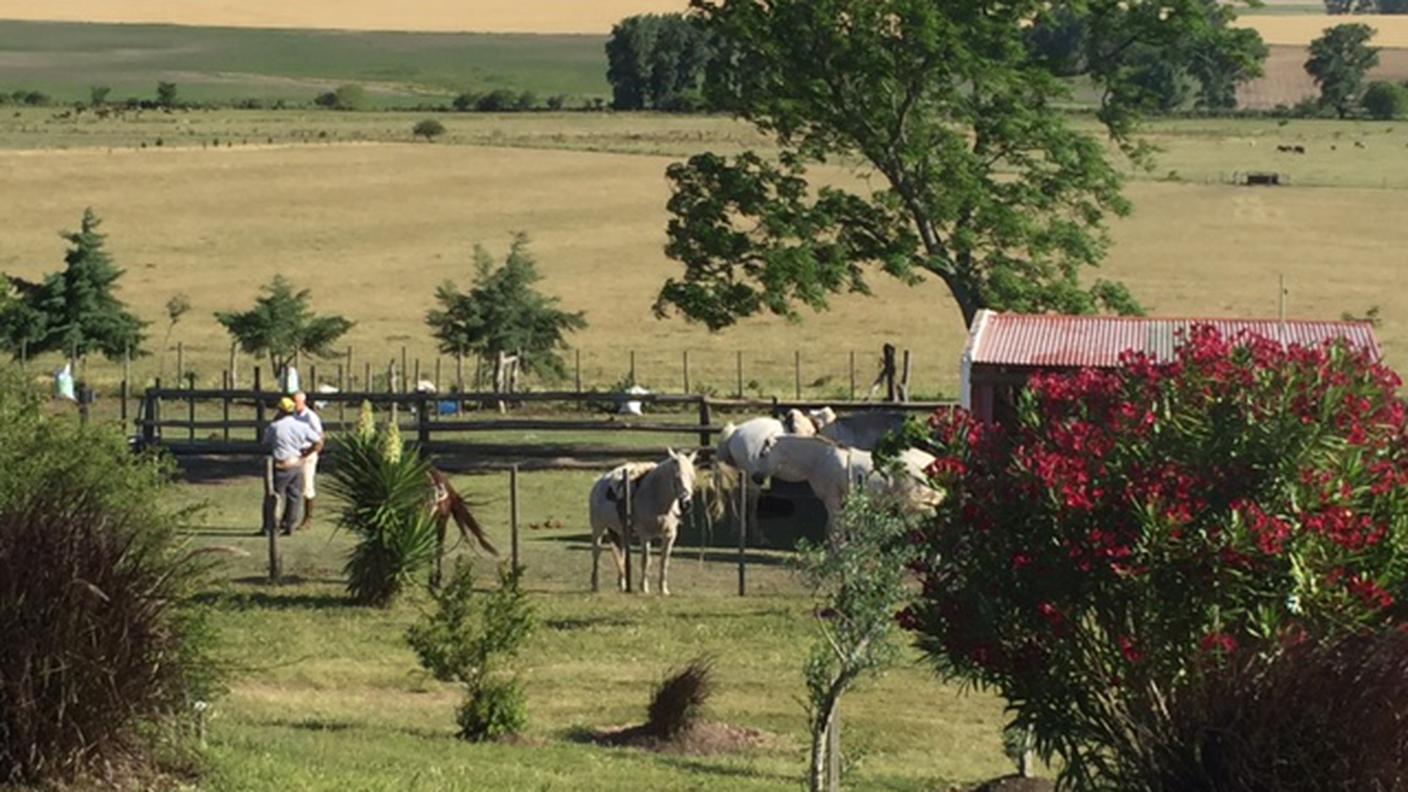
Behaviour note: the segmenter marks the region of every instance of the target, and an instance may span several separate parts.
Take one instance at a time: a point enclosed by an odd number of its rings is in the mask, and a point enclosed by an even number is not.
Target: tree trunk
[[[812,741],[809,775],[809,792],[839,792],[840,787],[839,768],[839,739],[833,739],[833,731],[838,725],[837,717],[840,698],[843,691],[841,680],[836,680],[819,708],[818,722],[814,724],[811,737]]]

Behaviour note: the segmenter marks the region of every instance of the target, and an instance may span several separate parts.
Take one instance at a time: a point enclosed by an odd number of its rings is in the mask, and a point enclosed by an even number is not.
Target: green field
[[[749,597],[736,597],[736,569],[728,552],[679,547],[671,571],[672,598],[590,592],[584,504],[591,474],[545,473],[523,476],[523,525],[562,524],[561,528],[526,527],[522,559],[543,626],[518,668],[527,686],[531,725],[524,740],[513,744],[473,746],[454,740],[454,690],[421,674],[401,635],[423,604],[413,599],[384,612],[351,607],[341,598],[340,565],[348,543],[325,526],[285,541],[285,568],[298,582],[274,588],[262,583],[264,540],[251,535],[258,522],[258,490],[241,482],[185,487],[184,495],[212,505],[193,538],[198,544],[236,547],[249,554],[221,570],[223,581],[204,597],[214,609],[224,655],[238,669],[230,694],[214,707],[205,789],[250,792],[257,790],[604,790],[630,787],[655,790],[796,790],[805,766],[805,725],[800,668],[813,632],[808,601],[777,555],[755,554],[749,569]],[[846,743],[854,767],[847,788],[862,790],[938,790],[1007,773],[1000,742],[1001,705],[994,697],[942,685],[912,653],[889,676],[863,686],[844,702]],[[715,657],[721,689],[710,718],[765,733],[763,745],[739,755],[683,756],[598,747],[583,740],[586,732],[631,724],[641,719],[651,686],[668,670],[701,653]],[[500,475],[460,479],[463,491],[484,503],[480,513],[501,549],[507,547],[507,479]],[[479,573],[490,578],[491,566],[481,559]]]
[[[0,21],[0,91],[40,90],[62,101],[88,101],[90,85],[111,86],[113,102],[129,97],[153,98],[157,81],[176,82],[185,101],[210,102],[253,98],[304,103],[343,82],[357,82],[367,87],[371,101],[385,107],[445,102],[461,91],[484,91],[501,88],[536,92],[542,98],[563,93],[578,103],[588,97],[609,97],[602,36],[317,31]]]

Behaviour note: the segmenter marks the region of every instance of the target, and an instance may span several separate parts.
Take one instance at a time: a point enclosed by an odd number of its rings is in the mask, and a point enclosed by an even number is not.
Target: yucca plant
[[[344,567],[349,595],[359,603],[382,607],[387,605],[433,562],[436,552],[436,531],[428,509],[429,464],[417,453],[400,454],[399,432],[392,425],[378,431],[369,417],[371,408],[364,404],[357,432],[338,438],[334,446],[336,463],[330,474],[330,491],[341,504],[337,518],[338,528],[353,532],[358,539]]]

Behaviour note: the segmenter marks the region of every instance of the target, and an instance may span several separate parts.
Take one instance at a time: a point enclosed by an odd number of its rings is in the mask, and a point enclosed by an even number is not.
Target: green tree
[[[62,233],[71,246],[65,254],[65,269],[49,275],[29,292],[27,301],[32,311],[39,316],[43,333],[29,342],[30,354],[55,350],[76,357],[85,357],[94,351],[112,360],[120,359],[126,349],[137,354],[145,337],[143,330],[147,323],[136,317],[113,292],[124,271],[115,266],[104,247],[106,236],[98,231],[101,221],[90,208],[85,210],[79,231]]]
[[[1123,56],[1135,45],[1183,59],[1190,38],[1216,50],[1245,45],[1245,39],[1231,35],[1205,0],[1131,4],[1113,0],[944,0],[776,0],[765,5],[737,0],[694,0],[695,14],[728,52],[709,72],[708,102],[752,123],[781,147],[779,156],[701,154],[671,168],[667,254],[684,264],[684,276],[666,281],[655,307],[660,316],[676,310],[715,329],[764,311],[795,318],[798,304],[821,310],[836,292],[868,292],[867,273],[874,268],[913,285],[928,275],[942,281],[968,323],[980,308],[1083,313],[1104,309],[1131,313],[1139,308],[1124,286],[1106,281],[1083,284],[1080,273],[1102,261],[1108,246],[1106,216],[1127,214],[1121,176],[1106,154],[1104,141],[1075,128],[1060,107],[1071,99],[1071,87],[1051,64],[1028,50],[1029,27],[1064,9],[1085,19],[1088,31],[1079,72],[1104,98],[1097,114],[1117,145],[1146,165],[1149,153],[1137,136],[1139,104],[1131,101],[1134,82]],[[853,162],[876,188],[869,193],[809,181],[809,166]]]
[[[1408,87],[1387,81],[1376,81],[1369,84],[1363,96],[1362,105],[1372,118],[1380,120],[1390,120],[1408,116]]]
[[[42,337],[43,331],[43,317],[33,309],[20,288],[20,283],[0,272],[0,349],[18,360],[24,353],[29,343]]]
[[[367,97],[365,89],[361,85],[349,83],[341,85],[333,91],[322,94],[315,100],[316,104],[336,110],[351,111],[364,109],[367,104]]]
[[[607,76],[613,87],[613,107],[619,110],[659,109],[664,110],[693,110],[700,102],[699,91],[704,71],[714,52],[710,36],[682,14],[644,14],[630,17],[615,25],[606,46],[608,61]]]
[[[101,85],[90,86],[90,106],[95,107],[100,107],[106,104],[108,96],[110,95],[111,89],[109,86]]]
[[[840,762],[829,752],[839,747],[839,740],[829,740],[843,695],[864,677],[881,673],[898,658],[901,641],[894,615],[909,601],[907,565],[915,556],[906,539],[910,525],[906,520],[878,506],[862,493],[849,499],[838,525],[838,536],[822,546],[803,546],[798,559],[800,573],[815,599],[820,635],[806,658],[804,669],[811,736],[811,757],[808,776],[811,792],[832,788],[825,783],[828,761]]]
[[[282,372],[296,354],[303,353],[321,356],[331,353],[331,346],[355,324],[340,315],[317,316],[311,310],[311,290],[296,291],[282,275],[278,275],[267,285],[251,310],[243,312],[216,312],[216,319],[247,354],[268,356],[272,372],[277,375]]]
[[[443,124],[438,119],[428,118],[420,121],[415,124],[412,130],[414,136],[423,137],[428,142],[444,134],[446,130]]]
[[[1310,57],[1303,68],[1314,78],[1321,91],[1320,104],[1333,109],[1340,118],[1345,118],[1357,107],[1364,92],[1367,73],[1379,63],[1379,49],[1368,45],[1376,30],[1365,23],[1338,24],[1310,43]]]
[[[491,363],[501,354],[520,354],[520,365],[528,372],[561,375],[565,368],[559,351],[566,348],[566,334],[587,327],[583,313],[559,310],[557,299],[542,294],[533,287],[540,279],[526,234],[515,234],[509,254],[503,266],[495,270],[489,252],[477,244],[474,251],[476,276],[474,286],[465,294],[449,281],[437,288],[435,296],[439,307],[427,313],[426,321],[444,353],[476,355]]]
[[[157,88],[157,104],[161,107],[170,109],[177,106],[178,102],[177,93],[177,85],[171,82],[159,81]]]

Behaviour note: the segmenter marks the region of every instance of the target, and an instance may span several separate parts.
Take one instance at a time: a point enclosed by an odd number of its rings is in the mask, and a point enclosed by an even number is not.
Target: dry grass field
[[[954,393],[964,330],[945,292],[934,282],[912,289],[876,279],[876,297],[839,297],[831,310],[794,324],[775,318],[756,319],[717,335],[679,320],[657,321],[649,309],[661,282],[678,267],[663,255],[667,165],[681,154],[706,146],[736,147],[751,140],[747,131],[725,121],[622,116],[447,119],[455,145],[402,143],[414,116],[361,115],[363,143],[253,145],[203,150],[196,134],[180,148],[25,148],[24,140],[43,135],[43,123],[0,130],[6,189],[0,195],[6,231],[0,269],[31,278],[60,265],[63,245],[56,232],[74,225],[86,205],[102,214],[116,260],[129,270],[123,293],[143,316],[156,321],[167,298],[184,291],[195,306],[176,332],[204,383],[218,382],[228,343],[211,312],[249,305],[260,285],[279,272],[314,291],[317,306],[358,320],[349,342],[382,365],[404,345],[429,360],[431,345],[422,320],[436,283],[468,280],[471,245],[481,241],[501,255],[515,229],[532,234],[548,290],[587,315],[591,327],[577,336],[588,384],[608,385],[624,375],[632,348],[645,385],[679,389],[681,352],[690,349],[693,385],[733,390],[735,351],[744,350],[748,377],[770,392],[791,391],[793,350],[802,350],[804,391],[830,398],[846,390],[847,354],[856,349],[864,371],[882,343],[891,339],[916,351],[915,391],[927,395]],[[1130,184],[1136,214],[1114,226],[1115,246],[1103,275],[1125,280],[1153,314],[1274,316],[1278,275],[1287,276],[1292,317],[1334,318],[1380,306],[1388,359],[1402,368],[1408,361],[1408,297],[1398,286],[1408,226],[1394,221],[1408,187],[1408,126],[1365,123],[1182,121],[1154,126],[1152,139],[1166,149],[1157,172]],[[1220,184],[1235,170],[1279,169],[1295,186],[1253,190]],[[269,115],[212,114],[201,123],[273,131]],[[347,117],[327,113],[296,122],[295,128],[312,129]],[[1277,143],[1303,143],[1306,156],[1277,154]]]
[[[1263,76],[1241,86],[1238,92],[1239,106],[1257,109],[1271,109],[1279,105],[1290,106],[1306,98],[1318,96],[1318,88],[1303,66],[1309,57],[1308,47],[1303,45],[1271,45]],[[1397,47],[1381,49],[1379,66],[1370,72],[1370,79],[1408,82],[1408,48]]]
[[[382,0],[302,0],[293,3],[276,0],[207,0],[177,3],[164,0],[57,0],[0,0],[0,19],[113,23],[154,23],[199,26],[365,30],[460,31],[507,33],[604,33],[623,17],[638,13],[681,11],[688,5],[684,0],[455,0],[409,0],[393,3]]]
[[[1257,30],[1265,42],[1272,45],[1304,46],[1322,34],[1326,28],[1351,22],[1367,24],[1378,30],[1372,44],[1380,47],[1397,48],[1408,47],[1408,16],[1377,15],[1348,17],[1327,15],[1322,13],[1247,14],[1239,18],[1237,25]]]

